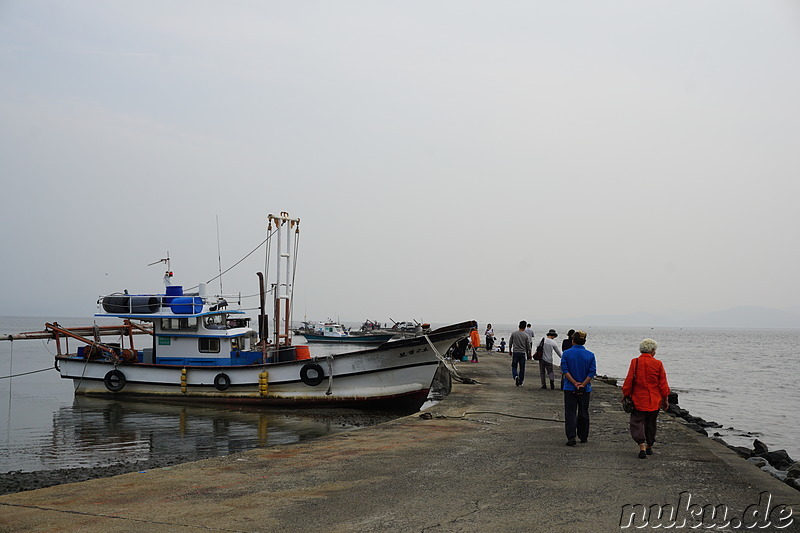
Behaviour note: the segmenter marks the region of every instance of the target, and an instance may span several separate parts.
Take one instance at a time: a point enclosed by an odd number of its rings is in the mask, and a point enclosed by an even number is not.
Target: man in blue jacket
[[[561,368],[564,379],[564,386],[565,428],[567,439],[566,446],[576,446],[576,434],[582,443],[587,442],[589,430],[589,404],[591,389],[591,380],[596,374],[596,362],[595,355],[584,347],[586,340],[586,332],[577,330],[573,335],[573,347],[563,352],[561,363]]]

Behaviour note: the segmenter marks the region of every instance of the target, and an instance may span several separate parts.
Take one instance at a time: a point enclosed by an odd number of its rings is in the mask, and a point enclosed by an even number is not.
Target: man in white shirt
[[[546,384],[545,375],[550,378],[550,390],[554,389],[553,353],[556,353],[561,359],[562,351],[554,339],[559,335],[554,329],[550,329],[544,340],[542,352],[542,357],[539,362],[540,376],[543,390],[547,388]]]

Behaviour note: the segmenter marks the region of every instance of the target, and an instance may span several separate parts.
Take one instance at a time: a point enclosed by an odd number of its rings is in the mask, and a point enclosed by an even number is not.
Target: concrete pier
[[[465,532],[508,531],[602,532],[644,530],[713,531],[800,531],[800,493],[759,470],[722,445],[685,427],[684,421],[661,414],[655,453],[646,459],[637,459],[638,448],[628,434],[628,416],[620,409],[618,388],[595,381],[591,402],[591,429],[588,443],[565,447],[562,391],[540,388],[537,365],[529,364],[525,385],[516,388],[511,378],[509,355],[480,353],[480,363],[458,363],[458,372],[479,382],[471,385],[454,383],[452,395],[427,411],[431,417],[414,415],[377,426],[328,436],[300,444],[273,447],[160,469],[0,496],[0,531],[171,532],[317,532],[386,531]],[[707,527],[691,528],[704,518]]]

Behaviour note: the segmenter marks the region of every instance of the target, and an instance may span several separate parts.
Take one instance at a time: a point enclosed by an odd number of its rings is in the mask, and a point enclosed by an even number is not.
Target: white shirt
[[[546,336],[544,339],[542,361],[553,364],[553,352],[555,351],[560,358],[562,355],[562,351],[560,347],[556,341]]]

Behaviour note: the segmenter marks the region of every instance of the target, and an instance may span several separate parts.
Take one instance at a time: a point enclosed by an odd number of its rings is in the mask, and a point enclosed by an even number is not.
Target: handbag
[[[636,373],[638,369],[638,359],[637,357],[633,378],[631,391],[631,395],[624,397],[622,403],[623,410],[627,413],[631,413],[635,410],[635,406],[632,398],[633,392],[635,385]]]
[[[544,337],[541,342],[539,344],[536,350],[533,354],[532,359],[538,361],[542,360],[543,352]]]

